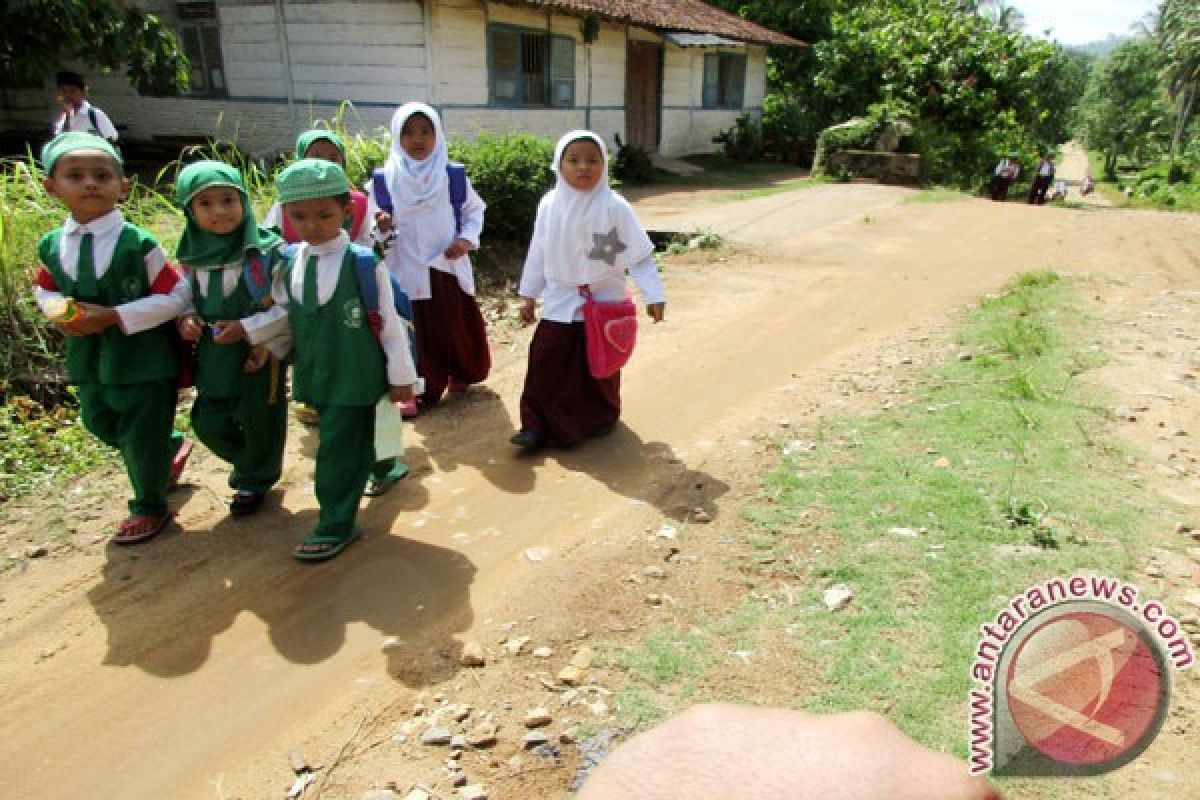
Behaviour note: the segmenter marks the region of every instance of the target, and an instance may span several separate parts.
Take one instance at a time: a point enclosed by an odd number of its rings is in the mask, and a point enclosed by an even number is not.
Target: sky
[[[1109,34],[1128,35],[1130,26],[1143,18],[1146,13],[1155,10],[1160,4],[1160,0],[1006,0],[1010,5],[1014,6],[1024,15],[1026,22],[1025,31],[1032,35],[1041,36],[1046,28],[1052,28],[1051,38],[1063,44],[1083,44],[1106,39]]]

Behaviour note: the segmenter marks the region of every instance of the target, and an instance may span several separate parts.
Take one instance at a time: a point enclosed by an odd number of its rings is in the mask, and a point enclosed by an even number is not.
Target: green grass
[[[798,707],[825,712],[864,708],[880,711],[921,742],[964,757],[969,664],[978,644],[978,630],[1009,598],[1035,582],[1086,567],[1127,579],[1140,559],[1147,520],[1161,518],[1160,503],[1128,480],[1130,454],[1108,440],[1110,418],[1098,389],[1085,386],[1081,377],[1104,360],[1084,346],[1087,321],[1073,301],[1073,287],[1049,271],[1022,275],[1002,296],[985,299],[963,324],[958,346],[972,356],[940,366],[915,389],[912,404],[855,417],[826,420],[806,436],[817,446],[784,456],[763,481],[762,501],[744,510],[748,524],[738,574],[753,585],[802,586],[799,603],[739,608],[697,623],[704,636],[726,648],[783,629],[790,630],[793,663],[812,664],[818,677],[794,701]],[[703,676],[673,668],[653,670],[665,641],[678,642],[677,633],[658,632],[628,655],[630,690],[641,699],[690,697]],[[832,614],[822,606],[823,589],[837,583],[849,584],[856,594],[849,608]],[[1045,548],[1015,557],[1001,547],[1036,543]],[[918,530],[916,538],[890,534],[892,527]],[[677,644],[679,660],[690,650]]]
[[[920,191],[904,198],[903,204],[912,204],[943,203],[953,202],[972,197],[970,193],[955,189],[943,187],[935,187]]]
[[[799,178],[782,181],[771,186],[740,191],[715,198],[714,202],[723,203],[728,203],[754,199],[810,188],[830,182],[823,178]]]

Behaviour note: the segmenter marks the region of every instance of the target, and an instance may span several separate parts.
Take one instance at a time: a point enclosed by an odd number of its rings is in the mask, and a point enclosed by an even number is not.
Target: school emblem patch
[[[362,327],[364,323],[365,317],[362,307],[357,299],[352,299],[346,301],[343,305],[342,321],[344,326],[351,329],[357,329]]]
[[[128,277],[121,284],[121,296],[122,302],[129,302],[138,299],[142,296],[142,283],[137,277]]]

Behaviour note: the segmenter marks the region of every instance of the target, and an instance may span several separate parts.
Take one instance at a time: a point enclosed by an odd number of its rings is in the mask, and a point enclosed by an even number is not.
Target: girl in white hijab
[[[580,288],[586,286],[594,300],[603,303],[620,302],[626,295],[626,270],[635,281],[646,303],[646,313],[657,323],[664,318],[665,294],[653,256],[653,246],[628,202],[609,187],[607,148],[602,138],[589,131],[574,131],[562,136],[557,145],[554,158],[555,187],[541,199],[519,288],[522,322],[533,323],[537,298],[542,298],[542,315],[530,346],[529,362],[521,404],[521,430],[511,438],[512,443],[527,450],[547,444],[570,447],[590,437],[610,434],[620,415],[620,372],[604,379],[593,378],[589,370],[582,312],[584,301]]]
[[[490,356],[483,317],[475,297],[475,284],[468,252],[478,248],[486,206],[467,180],[460,225],[450,198],[448,149],[438,113],[425,103],[405,103],[395,112],[391,124],[391,152],[382,169],[377,171],[369,187],[368,218],[375,221],[375,238],[383,244],[387,268],[412,300],[418,371],[425,380],[425,391],[417,400],[424,408],[435,404],[447,390],[453,393],[465,391],[469,385],[485,380],[490,370]],[[404,409],[406,417],[416,414],[415,405]]]

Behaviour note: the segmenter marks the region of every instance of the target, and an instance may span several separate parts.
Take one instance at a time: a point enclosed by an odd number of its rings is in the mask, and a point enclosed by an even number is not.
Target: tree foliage
[[[1088,146],[1105,153],[1105,172],[1114,176],[1118,158],[1128,158],[1137,162],[1147,162],[1159,158],[1165,151],[1170,132],[1171,111],[1160,75],[1163,59],[1155,41],[1145,36],[1125,41],[1093,69],[1079,112],[1080,131]]]
[[[0,7],[0,81],[9,86],[38,85],[66,63],[77,61],[94,68],[113,70],[123,67],[129,83],[144,94],[173,94],[186,89],[188,82],[188,63],[172,31],[156,17],[123,0],[6,0]]]
[[[1178,153],[1185,133],[1195,111],[1197,96],[1200,92],[1200,5],[1193,0],[1165,0],[1159,10],[1157,21],[1157,37],[1163,60],[1163,73],[1168,94],[1177,103],[1176,121],[1171,143],[1171,155]]]

